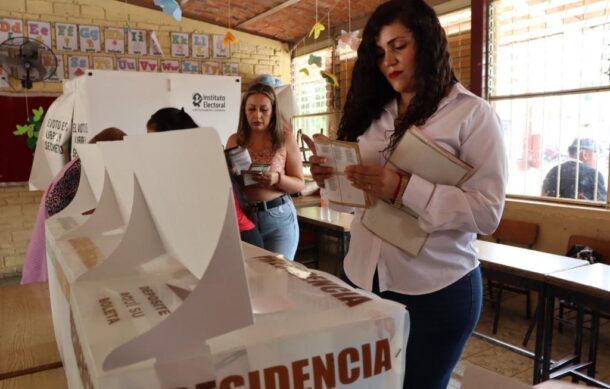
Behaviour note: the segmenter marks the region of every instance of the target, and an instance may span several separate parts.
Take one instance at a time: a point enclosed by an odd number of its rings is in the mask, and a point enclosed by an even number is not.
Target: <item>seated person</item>
[[[607,198],[607,191],[605,181],[603,176],[597,169],[597,164],[598,154],[600,150],[595,141],[589,138],[576,138],[568,149],[570,159],[557,166],[553,167],[547,174],[544,180],[542,188],[542,196],[594,201],[605,202]]]
[[[184,108],[180,109],[172,107],[166,107],[158,110],[151,116],[146,125],[147,129],[147,132],[163,132],[173,130],[197,128],[198,126],[188,113],[184,112]]]
[[[39,282],[46,282],[48,279],[46,260],[46,253],[45,230],[44,223],[46,219],[63,210],[74,198],[78,189],[80,181],[81,167],[80,159],[77,157],[66,164],[53,180],[45,193],[43,194],[32,234],[32,238],[28,246],[25,257],[22,275],[21,284],[25,284]],[[126,134],[122,130],[112,127],[102,130],[88,142],[92,144],[101,141],[111,141],[122,140]]]

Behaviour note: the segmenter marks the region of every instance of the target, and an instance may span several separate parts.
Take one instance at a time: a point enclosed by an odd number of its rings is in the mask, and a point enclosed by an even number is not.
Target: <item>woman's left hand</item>
[[[347,177],[351,182],[354,187],[365,191],[375,197],[393,202],[393,197],[399,184],[400,178],[399,173],[395,171],[380,165],[351,165],[346,167],[345,172]]]
[[[267,187],[271,187],[279,182],[279,173],[274,171],[275,172],[271,172],[269,171],[267,172],[263,172],[262,174],[253,176],[253,179],[258,182],[261,186]]]

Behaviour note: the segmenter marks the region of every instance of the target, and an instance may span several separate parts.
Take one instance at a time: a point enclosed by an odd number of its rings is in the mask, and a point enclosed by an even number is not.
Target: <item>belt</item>
[[[265,211],[282,205],[291,201],[289,195],[285,194],[284,195],[269,201],[262,201],[254,203],[251,203],[251,206],[255,208],[258,211]]]

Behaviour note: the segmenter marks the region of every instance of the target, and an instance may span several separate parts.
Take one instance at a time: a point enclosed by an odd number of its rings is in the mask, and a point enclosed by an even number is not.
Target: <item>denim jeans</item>
[[[407,295],[388,291],[380,293],[378,283],[377,273],[375,273],[373,284],[373,292],[381,297],[404,304],[410,315],[410,333],[407,345],[405,379],[403,389],[446,389],[453,369],[457,363],[462,353],[466,342],[477,324],[482,306],[482,279],[480,267],[478,267],[454,283],[438,291],[422,295]],[[352,285],[346,275],[342,271],[341,278]]]
[[[293,260],[296,252],[299,238],[299,229],[296,210],[291,200],[281,205],[267,210],[258,211],[256,216],[257,220],[256,224],[263,240],[264,249],[284,255],[288,260]]]

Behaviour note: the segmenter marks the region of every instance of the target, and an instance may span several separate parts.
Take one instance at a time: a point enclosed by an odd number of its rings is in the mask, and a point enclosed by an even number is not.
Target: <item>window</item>
[[[497,0],[492,3],[490,11],[489,80],[489,99],[502,121],[509,160],[509,194],[567,199],[581,202],[605,204],[608,178],[608,148],[610,141],[610,0]]]
[[[470,88],[470,82],[471,34],[471,11],[469,7],[468,9],[459,10],[439,16],[439,20],[446,33],[453,68],[458,79],[466,88]]]

